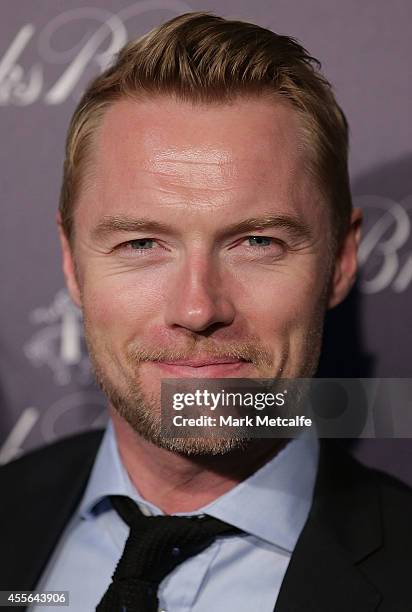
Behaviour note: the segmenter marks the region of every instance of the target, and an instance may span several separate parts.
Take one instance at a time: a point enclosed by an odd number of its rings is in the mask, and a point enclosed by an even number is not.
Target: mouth
[[[222,378],[231,376],[234,377],[241,377],[248,368],[250,370],[251,362],[243,359],[228,357],[212,358],[211,357],[200,358],[183,360],[151,362],[167,375],[179,378],[189,377],[198,378]]]

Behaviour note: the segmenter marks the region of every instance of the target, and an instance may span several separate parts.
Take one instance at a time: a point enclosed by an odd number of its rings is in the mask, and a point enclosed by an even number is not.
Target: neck
[[[273,439],[257,439],[252,441],[246,450],[237,450],[223,455],[213,456],[188,456],[161,448],[143,438],[132,429],[130,425],[111,407],[111,416],[121,459],[130,479],[142,497],[168,514],[194,511],[212,502],[252,474],[274,456],[286,444],[287,440]]]

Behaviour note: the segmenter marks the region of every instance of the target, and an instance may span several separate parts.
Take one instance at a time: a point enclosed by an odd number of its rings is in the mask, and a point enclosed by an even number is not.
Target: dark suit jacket
[[[274,612],[412,612],[412,491],[394,478],[363,466],[332,442],[323,440],[321,444],[320,460],[313,502],[309,516],[290,561]],[[81,498],[102,436],[102,432],[90,432],[69,438],[24,456],[0,468],[0,590],[33,590],[63,530]]]

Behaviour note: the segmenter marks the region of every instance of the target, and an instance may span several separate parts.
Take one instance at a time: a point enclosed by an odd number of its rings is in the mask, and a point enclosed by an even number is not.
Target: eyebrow
[[[225,228],[225,233],[234,234],[243,233],[256,230],[275,228],[285,229],[293,238],[311,240],[312,238],[312,233],[310,227],[303,221],[297,217],[289,215],[280,215],[268,214],[261,217],[252,217],[230,225]]]
[[[257,230],[273,228],[285,229],[293,238],[305,240],[312,240],[312,233],[310,227],[303,221],[297,217],[289,215],[283,215],[267,214],[260,217],[251,217],[224,227],[219,233],[225,235],[233,235]],[[126,216],[106,216],[91,230],[91,235],[94,240],[101,240],[115,233],[151,232],[156,233],[175,233],[176,231],[171,225],[147,218],[133,218]]]
[[[114,233],[129,233],[141,231],[167,233],[172,231],[171,226],[158,221],[153,220],[146,218],[140,218],[138,219],[125,216],[106,216],[92,229],[91,234],[92,238],[96,240],[103,239]]]

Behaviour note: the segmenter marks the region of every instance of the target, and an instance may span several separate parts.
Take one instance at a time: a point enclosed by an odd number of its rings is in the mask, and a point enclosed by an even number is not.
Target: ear
[[[81,294],[78,281],[72,248],[64,230],[62,224],[60,212],[58,212],[56,221],[58,226],[59,235],[62,253],[62,266],[67,288],[74,303],[81,309]]]
[[[332,308],[343,301],[352,287],[355,281],[358,268],[357,255],[361,234],[362,213],[361,209],[353,209],[349,228],[341,243],[335,259],[333,274],[331,280],[328,305],[328,308]]]

